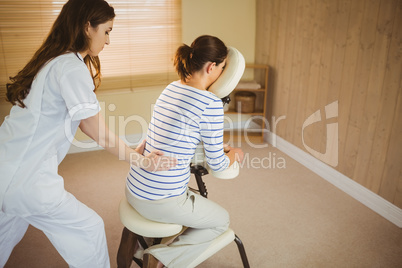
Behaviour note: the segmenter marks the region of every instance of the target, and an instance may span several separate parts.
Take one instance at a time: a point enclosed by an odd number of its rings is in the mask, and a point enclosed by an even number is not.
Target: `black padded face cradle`
[[[213,93],[219,98],[223,98],[227,96],[234,90],[241,78],[244,72],[245,68],[245,60],[242,54],[236,49],[232,47],[228,47],[228,54],[225,69],[215,82],[210,86],[208,90]]]

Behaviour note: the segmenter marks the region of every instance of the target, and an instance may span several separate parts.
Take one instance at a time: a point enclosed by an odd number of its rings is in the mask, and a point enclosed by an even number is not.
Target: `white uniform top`
[[[98,113],[101,108],[93,91],[94,85],[88,69],[79,53],[69,53],[60,56],[50,61],[39,71],[32,84],[30,92],[24,102],[27,108],[22,108],[16,105],[11,108],[10,115],[6,117],[0,128],[0,207],[6,213],[24,216],[44,213],[57,206],[65,193],[63,178],[57,174],[58,165],[64,158],[69,148],[81,120],[92,116]]]

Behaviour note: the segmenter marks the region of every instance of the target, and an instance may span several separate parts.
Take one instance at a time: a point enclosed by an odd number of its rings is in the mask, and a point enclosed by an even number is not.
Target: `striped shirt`
[[[177,81],[168,85],[161,94],[155,105],[152,118],[147,133],[147,141],[144,155],[148,155],[152,150],[161,150],[165,156],[170,156],[178,159],[178,165],[168,171],[150,172],[132,165],[127,178],[127,187],[137,199],[157,200],[181,195],[186,191],[190,176],[190,164],[198,144],[202,141],[207,162],[210,168],[215,171],[225,170],[229,165],[229,159],[223,152],[223,105],[221,100],[213,93],[188,86]]]

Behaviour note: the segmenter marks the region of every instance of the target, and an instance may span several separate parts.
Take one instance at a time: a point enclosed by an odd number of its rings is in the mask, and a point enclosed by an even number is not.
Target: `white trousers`
[[[96,268],[102,267],[109,268],[110,264],[103,220],[91,209],[76,199],[72,194],[65,192],[62,202],[54,210],[42,215],[33,215],[26,217],[21,217],[14,215],[10,215],[0,212],[0,267],[4,267],[13,249],[21,240],[30,224],[38,229],[42,230],[60,254],[69,265],[69,267]]]
[[[150,253],[165,265],[170,268],[176,267],[179,268],[188,268],[188,264],[206,250],[213,240],[228,229],[229,225],[229,215],[227,211],[216,203],[190,191],[178,197],[169,198],[155,201],[142,200],[135,198],[126,188],[126,194],[128,202],[142,215],[148,219],[160,222],[175,223],[190,227],[178,237],[170,245],[158,245],[151,247],[144,252]]]

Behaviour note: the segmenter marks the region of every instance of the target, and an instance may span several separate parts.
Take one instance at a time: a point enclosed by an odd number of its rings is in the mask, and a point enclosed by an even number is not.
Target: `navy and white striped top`
[[[190,176],[190,162],[194,155],[197,146],[202,140],[207,162],[210,168],[215,171],[225,170],[229,165],[229,159],[223,152],[223,105],[221,100],[213,93],[188,86],[176,81],[167,86],[161,94],[155,105],[152,118],[148,128],[145,155],[156,149],[164,152],[164,156],[171,156],[178,159],[178,165],[167,171],[149,172],[134,166],[131,167],[127,179],[127,187],[134,196],[139,199],[158,200],[181,195],[186,191]]]

